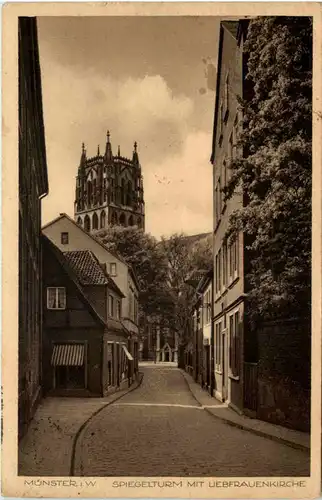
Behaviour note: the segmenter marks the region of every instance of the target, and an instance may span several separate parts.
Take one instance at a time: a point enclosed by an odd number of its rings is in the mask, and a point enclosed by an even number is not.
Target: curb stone
[[[249,427],[246,425],[232,421],[222,416],[212,413],[210,409],[204,407],[204,410],[215,418],[220,420],[233,427],[237,428],[241,430],[247,431],[270,440],[286,445],[295,449],[297,449],[310,453],[310,447],[295,442],[278,436],[273,435],[263,431]]]
[[[138,377],[139,375],[139,380],[128,389],[120,394],[116,394],[116,396],[91,414],[83,423],[79,428],[73,439],[72,451],[71,456],[70,472],[69,476],[75,476],[75,469],[76,449],[80,438],[83,431],[91,420],[103,410],[114,403],[122,398],[140,387],[142,383],[144,376],[143,372],[139,372]]]
[[[204,407],[204,410],[209,414],[216,419],[220,420],[233,427],[237,428],[241,430],[247,431],[259,436],[288,446],[305,452],[310,453],[310,446],[298,443],[270,433],[250,427],[241,423],[236,422],[218,414],[214,414],[209,408]],[[181,369],[182,375],[186,382],[188,386],[191,393],[198,403],[202,406],[196,395],[194,393],[189,382],[188,377],[187,378]]]

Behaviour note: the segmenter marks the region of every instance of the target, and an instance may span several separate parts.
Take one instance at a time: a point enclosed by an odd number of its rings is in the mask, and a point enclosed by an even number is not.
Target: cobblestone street
[[[89,422],[81,435],[76,448],[75,475],[80,476],[250,476],[309,476],[309,454],[290,447],[233,427],[213,417],[202,408],[190,392],[188,385],[179,369],[172,367],[150,365],[141,367],[144,377],[142,385],[136,390],[104,409]]]

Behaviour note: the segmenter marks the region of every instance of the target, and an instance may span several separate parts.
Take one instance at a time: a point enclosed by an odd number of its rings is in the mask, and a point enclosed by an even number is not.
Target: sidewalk
[[[294,448],[306,451],[310,451],[310,434],[289,429],[263,421],[237,414],[234,410],[230,409],[227,404],[222,403],[212,397],[195,382],[192,377],[183,370],[181,370],[191,392],[200,405],[202,405],[206,411],[215,417],[224,421],[228,424],[253,433],[266,438],[285,444]]]
[[[58,398],[52,397],[43,399],[40,404],[26,434],[19,443],[18,464],[18,474],[26,476],[69,476],[71,467],[74,441],[80,427],[95,413],[107,405],[112,403],[137,387],[141,383],[142,374],[137,382],[133,383],[131,387],[113,394],[104,398]]]

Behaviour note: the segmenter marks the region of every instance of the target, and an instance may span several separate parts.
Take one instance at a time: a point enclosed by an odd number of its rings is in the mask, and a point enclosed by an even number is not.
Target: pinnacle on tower
[[[137,143],[135,140],[134,146],[133,157],[132,159],[133,163],[138,164],[139,164],[139,160],[137,150]]]
[[[106,144],[105,157],[107,161],[112,161],[113,158],[112,153],[112,149],[110,141],[110,133],[108,129],[107,134],[107,140]]]
[[[79,173],[82,173],[84,171],[86,164],[86,151],[84,141],[82,144],[82,150],[80,162],[79,167]]]
[[[120,157],[120,146],[118,146],[118,157]]]
[[[100,147],[98,144],[97,155],[98,156],[100,156]]]

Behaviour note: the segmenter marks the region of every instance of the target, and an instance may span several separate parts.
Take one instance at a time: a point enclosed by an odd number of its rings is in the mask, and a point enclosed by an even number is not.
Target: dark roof
[[[63,252],[63,254],[77,275],[79,280],[82,285],[108,285],[108,280],[102,268],[94,257],[93,253],[88,250],[79,250],[77,251],[71,251]]]
[[[125,297],[114,281],[103,269],[93,252],[86,250],[79,250],[75,251],[69,251],[62,253],[77,276],[82,285],[108,285],[122,297]]]
[[[42,239],[43,243],[47,246],[48,250],[52,252],[55,256],[62,267],[69,277],[74,283],[81,299],[87,306],[88,309],[91,313],[99,322],[102,326],[106,327],[106,322],[97,311],[89,299],[85,294],[79,282],[78,278],[73,269],[69,264],[68,260],[64,256],[60,250],[49,238],[42,234]]]

